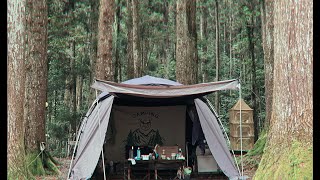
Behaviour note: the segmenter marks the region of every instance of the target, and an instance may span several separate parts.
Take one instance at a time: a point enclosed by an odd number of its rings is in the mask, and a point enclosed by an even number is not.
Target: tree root
[[[57,165],[62,164],[57,161],[45,150],[44,151],[40,153],[39,151],[35,152],[31,152],[27,153],[27,162],[29,171],[33,174],[32,175],[38,176],[47,175],[47,174],[51,175],[55,175],[60,174],[60,172],[57,166]]]

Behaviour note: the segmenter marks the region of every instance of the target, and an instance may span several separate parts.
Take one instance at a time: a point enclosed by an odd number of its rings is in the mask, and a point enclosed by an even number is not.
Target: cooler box
[[[205,173],[218,172],[219,168],[217,163],[212,155],[197,155],[197,169],[198,173]]]

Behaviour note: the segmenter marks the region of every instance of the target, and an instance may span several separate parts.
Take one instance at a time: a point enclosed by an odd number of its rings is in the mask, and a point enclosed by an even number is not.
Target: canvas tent
[[[91,177],[98,162],[100,156],[110,120],[112,112],[119,108],[125,107],[129,111],[135,108],[157,108],[170,107],[163,110],[163,114],[173,114],[168,110],[173,107],[180,107],[180,111],[186,111],[187,108],[183,109],[182,106],[191,106],[195,107],[197,116],[203,131],[207,143],[212,154],[223,173],[231,179],[240,179],[240,173],[235,164],[231,155],[222,131],[217,120],[217,116],[206,104],[203,96],[219,90],[238,90],[239,86],[239,81],[235,79],[231,80],[208,83],[204,83],[192,85],[183,85],[177,82],[148,76],[129,80],[122,83],[116,83],[107,81],[97,80],[91,87],[102,92],[93,103],[82,122],[77,139],[77,148],[75,156],[71,163],[68,176],[72,179],[85,179]],[[157,119],[159,116],[149,113],[149,116],[153,115]],[[122,110],[120,114],[124,114]],[[117,121],[116,117],[113,121]],[[149,112],[147,109],[145,112]]]

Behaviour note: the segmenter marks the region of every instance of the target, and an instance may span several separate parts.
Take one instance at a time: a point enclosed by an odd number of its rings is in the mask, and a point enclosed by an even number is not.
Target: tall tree
[[[177,81],[183,84],[193,84],[197,83],[198,58],[198,55],[196,47],[197,38],[196,27],[196,0],[177,0],[177,5],[176,7],[177,11],[176,20],[176,77]]]
[[[25,14],[26,0],[13,0],[8,2],[8,71],[8,85],[7,89],[8,95],[8,144],[7,152],[8,156],[8,179],[28,179],[27,174],[25,159],[24,148],[24,126],[23,122],[24,108],[23,110],[25,87],[25,64],[24,60],[25,38]]]
[[[106,80],[110,80],[111,82],[114,78],[113,72],[112,51],[112,37],[114,17],[114,4],[115,6],[114,0],[100,0],[99,20],[98,29],[98,55],[96,65],[96,78]]]
[[[313,159],[313,142],[312,138],[313,134],[313,90],[312,86],[313,72],[313,46],[312,42],[313,36],[313,1],[290,1],[280,0],[274,2],[274,71],[273,92],[272,113],[271,117],[267,143],[260,165],[255,175],[255,179],[312,179],[313,173],[312,167]]]
[[[47,4],[46,0],[37,1],[31,0],[27,0],[27,41],[26,64],[25,99],[24,113],[25,125],[25,140],[26,150],[32,152],[38,152],[40,142],[45,142],[45,112],[46,108],[47,76],[47,21],[48,17],[47,12]]]
[[[133,44],[132,48],[133,54],[134,75],[134,77],[138,77],[142,76],[142,60],[141,56],[140,39],[140,25],[139,6],[139,1],[137,0],[132,0],[132,20],[133,24],[132,35],[133,33],[132,40]]]
[[[133,25],[132,20],[132,0],[126,0],[127,12],[127,19],[126,23],[127,27],[127,63],[127,78],[130,79],[134,78],[134,69],[133,54],[133,50],[132,37],[133,39],[132,29]]]
[[[215,64],[216,68],[215,66],[216,73],[215,71],[215,81],[219,81],[220,79],[219,73],[220,69],[220,47],[219,49],[220,43],[220,30],[219,11],[219,5],[218,0],[215,0],[215,35],[216,40],[215,43],[215,58],[216,56]],[[219,96],[219,92],[217,91],[215,94],[215,107],[217,112],[219,113],[220,100]]]
[[[207,67],[209,60],[208,62],[207,52],[208,54],[207,47],[207,43],[206,39],[208,38],[207,24],[208,8],[206,5],[207,0],[202,0],[201,3],[201,7],[200,26],[200,37],[202,48],[201,68],[202,78],[202,82],[208,82],[208,71]]]
[[[264,59],[265,81],[265,99],[266,105],[265,109],[266,115],[265,122],[264,124],[265,128],[268,128],[271,117],[272,107],[273,84],[274,54],[273,31],[274,33],[273,27],[274,29],[273,20],[273,0],[263,0],[261,3],[261,13],[262,29],[261,27],[262,33],[262,42],[264,55]]]
[[[253,110],[254,130],[254,140],[255,142],[258,138],[259,130],[259,125],[257,115],[258,108],[257,103],[257,99],[256,95],[258,94],[257,90],[256,77],[256,64],[255,51],[254,32],[255,23],[254,20],[254,12],[253,5],[254,7],[254,2],[250,2],[252,3],[248,4],[250,11],[251,11],[249,19],[246,23],[246,27],[248,40],[248,48],[250,56],[251,62],[251,91],[252,89],[251,97]]]
[[[120,47],[119,49],[120,43],[120,36],[121,12],[121,4],[120,0],[117,0],[116,3],[116,24],[115,41],[115,63],[114,78],[115,82],[121,82],[121,64],[119,54],[120,56]]]
[[[46,114],[47,88],[48,69],[47,52],[47,31],[48,17],[47,0],[27,0],[26,12],[27,16],[26,23],[27,40],[26,53],[26,69],[25,92],[24,115],[25,136],[24,140],[26,153],[30,160],[29,165],[28,164],[30,170],[34,175],[45,174],[44,167],[47,167],[57,173],[59,172],[50,159],[51,157],[47,152],[42,156],[44,164],[39,156],[37,156],[42,150],[39,145],[46,142],[45,134]]]

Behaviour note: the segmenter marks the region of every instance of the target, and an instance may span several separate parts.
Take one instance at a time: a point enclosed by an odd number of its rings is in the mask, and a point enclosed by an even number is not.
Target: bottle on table
[[[133,145],[129,151],[129,158],[131,159],[135,158],[133,156]]]
[[[138,147],[137,152],[137,160],[140,160],[141,156],[140,147]]]

